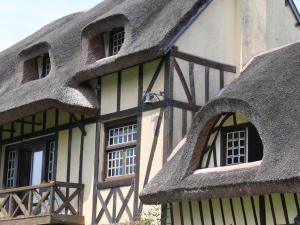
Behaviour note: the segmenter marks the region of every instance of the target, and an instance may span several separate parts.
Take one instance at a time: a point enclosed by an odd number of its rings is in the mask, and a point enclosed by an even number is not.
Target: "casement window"
[[[50,73],[51,67],[51,62],[50,57],[48,53],[45,54],[40,56],[36,58],[36,62],[38,70],[39,78],[41,78],[45,77]]]
[[[111,55],[117,55],[120,50],[121,49],[125,39],[125,33],[124,28],[117,28],[119,29],[114,29],[111,33],[111,42],[110,46],[111,50]]]
[[[53,180],[55,175],[55,142],[50,139],[42,141],[37,141],[30,143],[23,143],[19,145],[10,146],[6,148],[5,167],[5,187],[8,188],[36,185]]]
[[[51,61],[49,53],[44,53],[46,54],[43,54],[28,60],[24,62],[24,72],[22,84],[27,82],[45,77],[50,73],[51,69]]]
[[[7,167],[6,180],[6,184],[7,188],[10,188],[15,187],[17,171],[17,151],[13,150],[7,152],[8,156],[7,157]]]
[[[245,124],[243,125],[228,127],[224,128],[222,133],[223,139],[223,154],[224,158],[223,163],[225,165],[234,165],[244,163],[257,161],[262,159],[262,144],[256,129],[253,125],[249,124]]]
[[[136,159],[136,150],[137,130],[137,126],[136,122],[132,122],[122,123],[119,125],[107,126],[106,131],[106,135],[107,139],[106,143],[106,178],[117,177],[127,175],[132,175],[135,173]]]
[[[231,165],[243,163],[247,162],[247,143],[246,145],[247,137],[247,128],[244,129],[236,130],[226,132],[226,141],[225,146],[226,144],[225,150],[225,154],[226,156],[225,161],[226,165]]]

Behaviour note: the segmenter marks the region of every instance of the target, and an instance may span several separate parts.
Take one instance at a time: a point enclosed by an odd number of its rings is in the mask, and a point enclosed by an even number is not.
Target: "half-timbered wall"
[[[195,201],[189,201],[173,203],[168,205],[168,213],[167,224],[178,225],[226,225],[224,224],[233,225],[279,225],[294,224],[294,219],[299,213],[300,194],[286,193],[284,194],[273,194],[262,196],[247,196],[232,198],[215,198],[207,200]]]
[[[97,198],[95,219],[98,224],[107,224],[121,222],[132,221],[145,210],[138,198],[138,193],[144,186],[159,170],[163,164],[163,120],[164,110],[163,105],[160,101],[152,106],[142,106],[142,94],[147,91],[158,93],[164,90],[164,59],[159,59],[124,70],[113,74],[107,75],[91,82],[101,84],[100,93],[101,109],[99,113],[104,116],[100,126],[100,137],[99,166],[98,177],[99,175],[98,189],[96,194]],[[136,117],[138,128],[140,129],[137,147],[137,160],[140,159],[137,163],[135,178],[130,181],[120,183],[111,181],[106,181],[104,175],[106,168],[104,167],[105,161],[104,155],[105,147],[104,141],[105,133],[104,127],[106,123],[128,117]]]

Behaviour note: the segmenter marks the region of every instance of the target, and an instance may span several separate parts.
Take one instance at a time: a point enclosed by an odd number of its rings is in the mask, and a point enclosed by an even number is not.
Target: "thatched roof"
[[[195,117],[189,132],[186,143],[152,180],[145,188],[140,197],[144,203],[161,203],[179,201],[185,199],[205,199],[213,197],[229,197],[269,193],[300,192],[300,61],[300,43],[296,43],[256,57],[250,63],[242,73],[240,77],[231,84],[217,97],[202,108]],[[224,112],[240,112],[247,116],[256,127],[264,146],[264,154],[261,164],[257,164],[251,167],[227,171],[204,173],[194,173],[199,163],[196,159],[203,149],[197,148],[207,136],[207,128],[211,123],[211,118]]]
[[[98,106],[94,91],[85,86],[79,86],[83,81],[128,67],[144,61],[149,60],[164,54],[172,45],[178,36],[194,18],[211,0],[122,0],[106,0],[86,12],[76,13],[62,18],[44,27],[32,35],[8,49],[0,53],[0,124],[21,117],[55,106],[65,110],[90,114],[94,114]],[[100,60],[91,64],[87,64],[83,54],[85,48],[84,43],[85,36],[91,35],[103,27],[114,27],[116,23],[125,24],[126,38],[125,43],[118,55]],[[20,64],[24,62],[23,57],[27,57],[44,48],[48,48],[53,64],[51,73],[45,78],[22,84],[23,74]]]

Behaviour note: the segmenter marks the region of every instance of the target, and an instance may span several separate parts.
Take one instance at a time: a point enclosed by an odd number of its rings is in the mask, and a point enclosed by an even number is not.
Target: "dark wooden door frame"
[[[16,186],[19,186],[20,172],[20,161],[19,156],[20,158],[20,152],[26,149],[30,151],[35,152],[42,150],[43,152],[42,174],[41,180],[45,179],[46,166],[47,142],[50,141],[55,141],[56,139],[54,135],[48,135],[50,136],[43,137],[36,139],[10,145],[6,146],[4,150],[5,154],[4,158],[5,160],[4,164],[3,179],[2,183],[6,185],[7,183],[7,175],[6,177],[7,171],[7,153],[14,150],[16,151],[17,157],[16,161],[17,167],[16,181],[15,182]],[[32,165],[33,155],[32,153],[31,160],[31,172],[32,170]],[[32,178],[30,175],[30,180],[29,182],[31,183]],[[56,167],[56,164],[53,166]]]

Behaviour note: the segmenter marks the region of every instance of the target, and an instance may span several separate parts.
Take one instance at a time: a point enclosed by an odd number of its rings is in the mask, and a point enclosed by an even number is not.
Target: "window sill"
[[[225,166],[210,168],[199,169],[193,172],[194,175],[199,174],[211,173],[218,172],[224,172],[236,170],[249,168],[253,168],[258,166],[260,165],[262,161],[258,161],[247,163],[238,164],[238,165]]]
[[[97,185],[99,190],[107,189],[115,187],[131,186],[134,182],[134,175],[125,175],[127,176],[123,176],[107,178],[106,177],[105,181],[97,183],[99,184]]]

